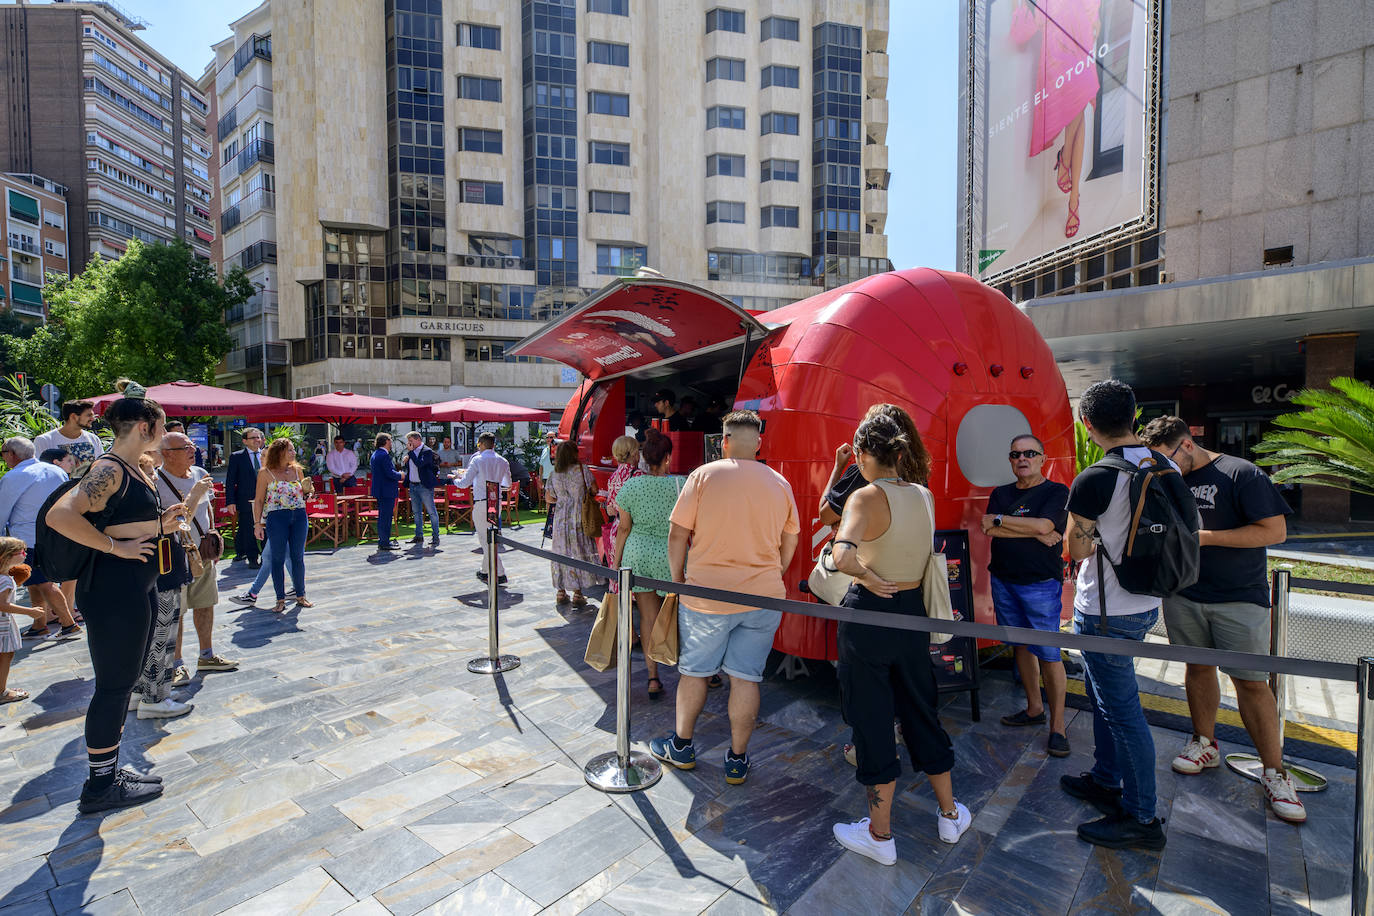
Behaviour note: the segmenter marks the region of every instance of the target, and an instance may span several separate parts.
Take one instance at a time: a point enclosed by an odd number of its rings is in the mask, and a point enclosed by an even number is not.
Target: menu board
[[[940,693],[970,691],[973,721],[980,720],[979,693],[980,683],[976,639],[972,637],[955,637],[946,643],[930,646],[929,650]],[[945,554],[949,580],[949,590],[955,620],[973,621],[973,587],[968,532],[962,529],[935,531],[935,548]]]

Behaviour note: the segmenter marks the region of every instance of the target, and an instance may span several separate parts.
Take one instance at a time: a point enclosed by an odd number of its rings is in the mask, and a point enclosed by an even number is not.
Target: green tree
[[[223,323],[225,309],[245,302],[255,289],[237,267],[221,281],[210,264],[196,258],[190,246],[181,241],[168,245],[146,245],[132,239],[125,254],[119,260],[95,260],[74,278],[53,278],[43,290],[49,306],[49,322],[25,340],[9,334],[0,338],[0,349],[10,352],[17,368],[26,370],[37,380],[55,383],[67,397],[92,396],[111,391],[117,377],[126,376],[148,386],[181,379],[210,384],[214,369],[234,345]]]
[[[1374,386],[1349,377],[1339,377],[1330,381],[1331,389],[1304,389],[1292,398],[1291,402],[1307,409],[1275,417],[1274,425],[1282,428],[1269,431],[1254,448],[1265,456],[1256,463],[1277,468],[1272,475],[1273,481],[1326,486],[1374,496]]]

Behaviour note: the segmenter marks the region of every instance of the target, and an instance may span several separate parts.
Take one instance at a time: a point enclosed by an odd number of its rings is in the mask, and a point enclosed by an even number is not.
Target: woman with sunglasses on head
[[[103,416],[116,435],[110,450],[95,460],[79,484],[62,495],[47,514],[46,522],[54,531],[94,551],[93,559],[78,580],[77,599],[87,623],[89,648],[95,677],[95,689],[87,711],[85,731],[90,773],[77,806],[84,813],[138,805],[162,794],[161,778],[141,776],[129,769],[118,769],[118,754],[128,699],[144,663],[156,619],[156,583],[161,565],[169,569],[175,543],[163,533],[175,529],[177,517],[186,511],[183,504],[160,508],[154,484],[138,467],[139,456],[162,439],[166,415],[141,386],[120,378],[117,386],[123,397],[114,401]]]

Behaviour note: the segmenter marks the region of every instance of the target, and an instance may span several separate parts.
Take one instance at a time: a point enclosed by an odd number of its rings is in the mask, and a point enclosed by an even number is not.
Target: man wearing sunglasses
[[[991,539],[991,589],[997,621],[1001,625],[1057,632],[1060,628],[1063,575],[1062,542],[1067,520],[1068,487],[1043,477],[1044,446],[1038,438],[1027,433],[1012,440],[1008,457],[1015,482],[997,487],[990,496],[981,528]],[[1046,751],[1053,757],[1067,757],[1070,751],[1065,722],[1066,675],[1058,647],[1014,645],[1015,662],[1026,697],[1026,709],[1001,717],[1002,725],[1017,727],[1045,725],[1046,703],[1041,699],[1040,683],[1043,676],[1050,730]]]

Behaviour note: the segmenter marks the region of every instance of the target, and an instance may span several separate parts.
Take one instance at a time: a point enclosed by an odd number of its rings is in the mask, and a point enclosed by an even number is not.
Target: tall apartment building
[[[253,117],[275,123],[275,143],[276,215],[261,215],[268,187],[223,177],[226,265],[237,256],[276,264],[266,295],[279,303],[279,332],[291,345],[291,394],[298,397],[337,388],[430,402],[468,391],[532,406],[561,409],[578,378],[559,365],[511,361],[505,349],[615,276],[642,267],[705,286],[752,308],[767,309],[886,268],[887,0],[775,0],[632,3],[627,0],[389,0],[374,4],[329,0],[269,3],[234,25],[234,37],[217,48],[220,122],[230,117],[229,102],[271,88],[272,114]],[[224,63],[253,39],[271,42],[271,84],[251,82]],[[258,196],[258,219],[230,245],[229,189]],[[244,151],[245,102],[234,102],[238,125],[220,138]]]
[[[230,25],[232,35],[214,46],[215,57],[202,80],[202,89],[211,96],[215,115],[216,155],[213,162],[218,190],[216,209],[220,234],[216,243],[217,261],[224,270],[238,265],[258,290],[248,302],[226,313],[226,326],[235,343],[217,376],[219,384],[289,398],[288,347],[279,337],[275,169],[274,161],[272,31],[270,4],[266,2]]]
[[[0,312],[8,311],[27,321],[40,323],[46,319],[42,288],[49,274],[70,275],[67,225],[66,188],[37,174],[0,174],[0,237],[7,241],[0,254]]]
[[[0,136],[0,171],[41,174],[67,188],[71,263],[79,269],[95,256],[119,257],[131,237],[157,244],[183,237],[200,256],[208,259],[214,234],[210,221],[211,189],[208,170],[212,141],[206,129],[208,106],[191,79],[135,34],[145,26],[105,2],[63,3],[0,6],[0,110],[5,114]]]

